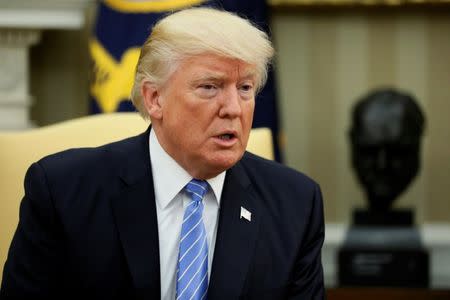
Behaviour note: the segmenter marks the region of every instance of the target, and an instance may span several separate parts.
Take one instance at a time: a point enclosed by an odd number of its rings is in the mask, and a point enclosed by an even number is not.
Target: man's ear
[[[148,81],[144,81],[141,86],[141,92],[143,104],[149,116],[153,119],[161,119],[162,117],[161,95],[157,85],[153,83]]]

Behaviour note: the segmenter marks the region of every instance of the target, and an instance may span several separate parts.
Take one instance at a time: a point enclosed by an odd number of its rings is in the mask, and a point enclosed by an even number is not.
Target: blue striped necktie
[[[208,286],[208,253],[207,236],[202,216],[204,206],[202,200],[207,191],[208,183],[201,180],[193,179],[186,185],[185,189],[191,197],[191,200],[185,209],[182,227],[181,229],[179,250],[177,276],[177,293],[176,300],[197,300],[206,299],[206,294]]]

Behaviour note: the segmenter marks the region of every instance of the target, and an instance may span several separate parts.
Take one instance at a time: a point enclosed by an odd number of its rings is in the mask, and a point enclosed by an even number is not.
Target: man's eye
[[[202,89],[209,90],[213,90],[217,87],[211,84],[204,84],[200,86]]]
[[[215,96],[218,92],[219,89],[217,85],[207,83],[209,84],[201,84],[197,86],[196,91],[197,95],[198,95],[203,98],[211,98]]]
[[[250,84],[245,84],[243,85],[239,88],[243,91],[247,92],[252,90],[253,88],[254,87]]]
[[[253,98],[255,93],[254,88],[255,87],[251,84],[242,84],[239,88],[241,96],[244,99],[249,99]]]

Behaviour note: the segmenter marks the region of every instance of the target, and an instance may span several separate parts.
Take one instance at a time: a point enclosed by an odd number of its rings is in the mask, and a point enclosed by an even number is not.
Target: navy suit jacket
[[[49,156],[35,163],[29,168],[25,180],[25,195],[21,203],[19,224],[13,239],[5,266],[0,299],[53,296],[68,298],[92,296],[107,299],[115,298],[130,299],[160,299],[159,249],[156,208],[148,145],[149,130],[141,135],[96,148],[73,149]],[[324,299],[323,274],[320,255],[324,237],[323,206],[319,186],[307,177],[291,169],[245,152],[242,159],[227,172],[222,195],[217,236],[207,299]],[[250,221],[240,217],[241,206],[252,213]]]

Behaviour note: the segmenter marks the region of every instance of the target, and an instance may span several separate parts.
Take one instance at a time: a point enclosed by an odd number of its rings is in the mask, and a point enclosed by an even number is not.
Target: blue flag
[[[249,19],[260,28],[268,32],[267,7],[266,2],[262,0],[224,0],[220,1],[184,0],[144,1],[110,0],[105,0],[98,3],[96,22],[94,32],[89,45],[92,62],[92,77],[90,91],[90,113],[106,113],[118,111],[136,111],[129,98],[133,83],[135,67],[139,57],[141,47],[150,33],[153,25],[169,12],[193,6],[210,6],[222,8],[236,13]],[[274,150],[276,160],[280,161],[280,153],[278,145],[278,113],[276,103],[276,95],[273,70],[270,70],[268,80],[266,85],[257,97],[253,127],[269,127],[272,131],[274,139]]]

